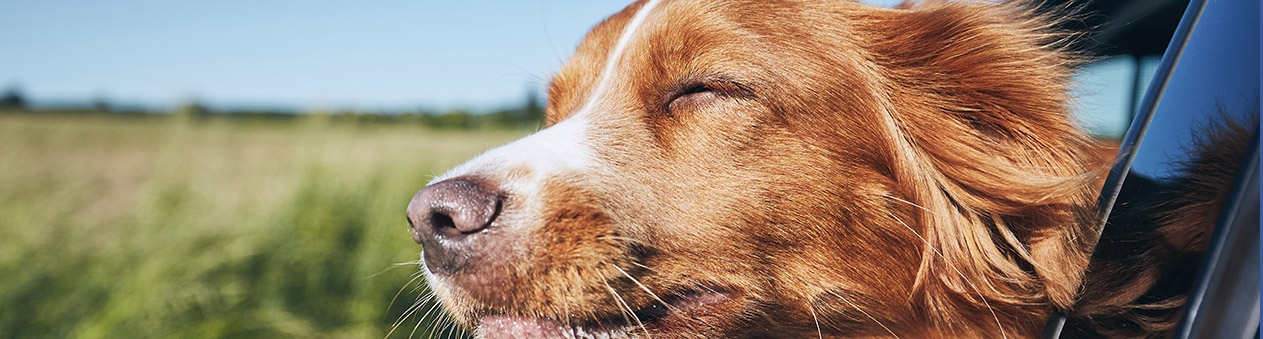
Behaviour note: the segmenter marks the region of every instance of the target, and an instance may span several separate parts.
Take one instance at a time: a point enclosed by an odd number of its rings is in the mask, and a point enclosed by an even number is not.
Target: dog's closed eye
[[[733,81],[721,79],[705,79],[684,82],[677,86],[678,90],[672,92],[666,105],[668,112],[674,112],[685,109],[696,108],[711,104],[724,99],[744,97],[749,96],[749,91],[743,86]]]

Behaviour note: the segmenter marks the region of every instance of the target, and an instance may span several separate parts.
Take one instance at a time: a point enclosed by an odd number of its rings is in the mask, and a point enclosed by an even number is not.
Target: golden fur
[[[1093,205],[1108,162],[1101,159],[1102,148],[1078,130],[1069,115],[1070,75],[1080,59],[1064,48],[1071,35],[1055,30],[1056,19],[1022,4],[979,1],[929,2],[894,10],[838,0],[670,0],[657,7],[619,65],[609,111],[589,120],[602,170],[554,176],[545,181],[542,217],[525,227],[513,242],[471,273],[452,273],[449,288],[435,290],[441,302],[463,325],[476,326],[488,315],[504,314],[566,324],[573,336],[576,326],[629,328],[613,336],[676,338],[804,338],[808,337],[1021,338],[1036,336],[1052,311],[1076,306],[1097,230]],[[644,0],[596,25],[549,86],[548,124],[565,120],[583,105],[624,26]],[[1118,317],[1139,292],[1090,305],[1075,318]],[[1146,292],[1154,278],[1111,281],[1130,291]],[[532,168],[511,168],[491,185],[527,175]],[[506,210],[525,204],[509,195],[504,202]]]

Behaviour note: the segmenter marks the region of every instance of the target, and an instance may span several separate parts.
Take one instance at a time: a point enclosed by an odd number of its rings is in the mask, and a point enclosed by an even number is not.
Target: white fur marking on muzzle
[[[588,171],[597,166],[593,161],[595,157],[588,135],[590,125],[587,119],[590,112],[595,109],[606,95],[625,49],[631,42],[648,15],[661,0],[649,0],[635,14],[631,21],[625,26],[617,43],[608,56],[604,67],[599,75],[596,86],[580,109],[566,119],[526,137],[484,153],[434,179],[432,183],[460,176],[472,175],[503,179],[503,171],[522,166],[529,168],[529,176],[515,177],[500,183],[502,189],[511,194],[520,195],[531,199],[538,198],[542,182],[549,176],[568,171]]]
[[[584,105],[575,115],[580,115],[589,112],[607,89],[616,66],[621,58],[626,47],[631,42],[632,38],[653,8],[657,5],[660,0],[649,0],[642,8],[637,11],[631,22],[626,25],[614,49],[607,58],[606,63],[595,88]]]

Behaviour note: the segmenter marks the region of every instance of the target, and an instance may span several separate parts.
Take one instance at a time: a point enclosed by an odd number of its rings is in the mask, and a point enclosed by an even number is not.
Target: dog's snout
[[[479,179],[467,177],[461,177],[442,181],[426,187],[416,194],[410,203],[406,212],[415,242],[422,243],[425,237],[457,238],[482,231],[490,227],[500,212],[503,196],[492,186]]]

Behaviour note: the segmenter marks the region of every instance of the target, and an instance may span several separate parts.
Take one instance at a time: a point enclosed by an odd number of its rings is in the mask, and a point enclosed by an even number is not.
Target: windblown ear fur
[[[890,159],[902,197],[893,197],[910,203],[908,224],[922,234],[925,242],[917,282],[918,296],[931,311],[949,311],[950,305],[973,304],[974,310],[957,310],[990,319],[998,313],[1023,312],[1016,306],[1050,302],[1063,308],[1071,306],[1088,260],[1094,225],[1091,212],[1098,181],[1106,166],[1094,155],[1099,152],[1069,116],[1070,77],[1078,58],[1063,48],[1073,36],[1055,30],[1057,21],[1022,4],[977,1],[945,2],[940,1],[882,13],[887,16],[874,21],[869,49],[888,82],[884,85],[885,133],[892,150]],[[956,321],[945,315],[946,327]],[[1008,314],[1019,319],[1030,315]]]

